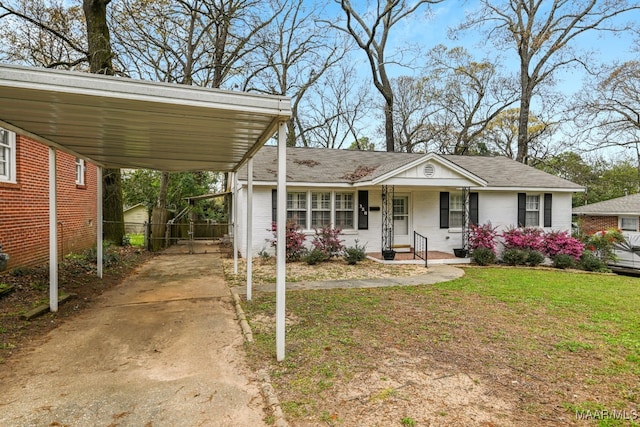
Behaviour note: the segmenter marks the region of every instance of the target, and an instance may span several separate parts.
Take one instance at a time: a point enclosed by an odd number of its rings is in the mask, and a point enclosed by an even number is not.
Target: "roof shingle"
[[[287,180],[291,182],[304,183],[320,183],[335,184],[367,182],[391,172],[425,156],[425,154],[365,151],[316,148],[287,147]],[[528,187],[570,189],[580,191],[582,186],[504,157],[459,156],[451,155],[440,156],[486,181],[489,187]],[[277,179],[277,147],[265,146],[254,156],[254,180],[272,182]],[[246,166],[239,170],[239,178],[246,181]]]

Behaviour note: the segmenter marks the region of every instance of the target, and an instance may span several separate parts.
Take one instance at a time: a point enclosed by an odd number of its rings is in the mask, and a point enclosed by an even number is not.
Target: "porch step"
[[[392,245],[392,249],[396,251],[397,252],[405,252],[412,253],[413,251],[413,249],[410,244],[405,244],[407,245]]]

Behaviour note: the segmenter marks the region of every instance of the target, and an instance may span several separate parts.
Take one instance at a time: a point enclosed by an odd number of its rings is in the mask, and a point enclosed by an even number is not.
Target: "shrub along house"
[[[24,136],[0,128],[0,242],[3,252],[8,253],[10,257],[7,268],[14,268],[20,266],[33,266],[49,262],[49,156],[48,147]],[[58,245],[59,253],[66,254],[79,251],[94,246],[96,241],[96,202],[97,198],[96,167],[92,164],[68,154],[61,152],[57,155],[56,164],[58,172],[56,185],[58,202]]]
[[[579,185],[504,157],[493,157],[416,154],[307,148],[287,148],[287,217],[312,236],[315,229],[330,225],[342,229],[346,246],[366,244],[367,252],[423,250],[423,240],[427,238],[428,250],[453,253],[455,249],[467,249],[469,224],[490,223],[502,230],[512,227],[531,226],[552,230],[571,230],[571,194],[584,189]],[[277,155],[275,147],[264,146],[254,158],[252,256],[269,247],[272,238],[271,225],[275,218]],[[244,221],[247,206],[247,167],[239,170],[237,186],[238,236],[240,243],[246,240]],[[243,247],[240,254],[247,256]]]

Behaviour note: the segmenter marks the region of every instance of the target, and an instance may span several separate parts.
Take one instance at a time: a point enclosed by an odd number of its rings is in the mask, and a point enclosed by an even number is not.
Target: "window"
[[[9,182],[16,182],[16,158],[15,135],[14,133],[0,128],[0,181]]]
[[[525,226],[539,226],[540,197],[537,195],[526,195],[526,203]]]
[[[328,226],[331,224],[331,192],[326,192],[318,193],[314,192],[311,196],[311,208],[312,212],[311,223],[311,228],[320,228]]]
[[[86,168],[84,159],[76,158],[75,164],[76,166],[76,181],[75,181],[77,185],[85,185],[85,174]]]
[[[628,231],[637,232],[638,230],[638,217],[620,217],[620,224],[619,226],[622,231]]]
[[[450,193],[449,210],[449,228],[462,228],[463,218],[463,199],[462,194],[458,193]]]
[[[306,230],[331,226],[343,229],[354,229],[356,212],[355,205],[355,193],[349,192],[330,192],[332,191],[318,192],[291,192],[287,193],[287,219],[295,221],[301,228]],[[272,209],[274,213],[277,199],[274,191],[272,194]]]
[[[296,192],[292,193],[287,193],[287,220],[292,220],[298,224],[302,229],[306,228],[306,217],[307,205],[306,192]]]
[[[334,227],[342,229],[354,229],[354,197],[353,193],[335,193],[335,218]]]

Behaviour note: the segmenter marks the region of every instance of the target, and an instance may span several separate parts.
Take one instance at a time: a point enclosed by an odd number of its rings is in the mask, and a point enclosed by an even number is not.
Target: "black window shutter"
[[[277,222],[277,191],[276,189],[272,189],[272,221],[273,223]]]
[[[526,193],[518,193],[518,202],[517,221],[518,227],[523,227],[525,226],[526,218]]]
[[[449,192],[440,192],[440,228],[449,228]]]
[[[550,193],[545,193],[544,196],[544,227],[552,227],[552,194]]]
[[[368,230],[368,213],[369,209],[368,198],[368,191],[364,190],[360,190],[358,193],[358,230]]]
[[[471,224],[478,225],[479,217],[479,196],[477,192],[470,192],[469,195],[469,223]]]

